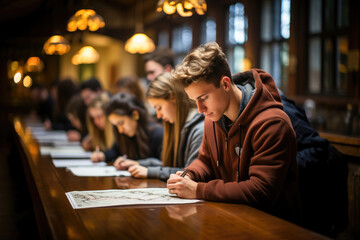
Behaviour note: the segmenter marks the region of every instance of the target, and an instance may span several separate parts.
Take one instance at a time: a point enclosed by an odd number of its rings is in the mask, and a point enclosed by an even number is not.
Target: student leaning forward
[[[297,179],[296,146],[296,137],[289,118],[284,111],[278,91],[272,78],[268,73],[256,69],[243,73],[241,77],[250,82],[242,86],[235,85],[232,80],[230,70],[225,56],[218,44],[212,42],[198,47],[190,52],[172,73],[173,77],[182,84],[190,99],[196,100],[198,112],[205,114],[203,142],[200,148],[198,157],[187,167],[188,172],[184,178],[180,177],[181,171],[171,175],[167,183],[168,191],[183,198],[195,198],[213,201],[246,204],[296,223],[300,223],[300,212]]]

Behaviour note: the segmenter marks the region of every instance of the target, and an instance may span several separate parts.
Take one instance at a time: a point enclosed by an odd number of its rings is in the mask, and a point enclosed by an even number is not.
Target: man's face
[[[86,89],[82,89],[80,94],[82,99],[84,102],[87,107],[93,99],[98,95],[98,92],[94,91],[88,88],[84,88]]]
[[[212,83],[207,83],[203,80],[198,81],[200,82],[195,83],[191,83],[185,90],[190,99],[196,101],[198,112],[202,113],[213,121],[217,121],[223,116],[227,109],[229,105],[229,95],[224,87],[222,80],[218,89]]]
[[[150,60],[145,63],[145,68],[146,76],[148,80],[149,81],[153,81],[158,76],[162,73],[165,72],[165,68],[160,64],[152,60]]]

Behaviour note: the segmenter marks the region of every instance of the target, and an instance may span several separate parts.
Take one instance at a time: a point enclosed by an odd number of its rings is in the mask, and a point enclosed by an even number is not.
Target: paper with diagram
[[[169,194],[168,188],[138,188],[140,189],[110,190],[80,191],[74,191],[66,193],[71,205],[75,209],[89,208],[102,207],[117,206],[130,205],[138,205],[161,204],[187,204],[200,202],[203,200],[193,199],[183,199],[176,196],[177,195]]]

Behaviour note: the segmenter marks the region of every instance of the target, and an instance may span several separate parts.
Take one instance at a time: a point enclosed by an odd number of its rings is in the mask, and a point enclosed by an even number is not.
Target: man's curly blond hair
[[[219,87],[221,78],[225,76],[231,78],[231,72],[225,55],[222,50],[216,42],[210,42],[199,46],[191,51],[176,68],[172,72],[172,77],[175,79],[185,87],[187,87],[191,84],[199,81],[204,79],[207,83],[211,83],[218,87]]]

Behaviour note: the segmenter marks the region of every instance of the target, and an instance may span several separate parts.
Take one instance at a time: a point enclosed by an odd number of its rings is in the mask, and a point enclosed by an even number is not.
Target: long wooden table
[[[22,161],[33,201],[41,238],[46,239],[175,239],[306,239],[328,239],[318,234],[248,206],[239,204],[230,204],[209,202],[181,205],[156,205],[111,207],[80,209],[75,210],[71,206],[65,194],[70,191],[83,190],[125,189],[155,187],[165,187],[165,183],[159,180],[145,179],[134,179],[130,177],[79,177],[75,176],[64,168],[55,168],[49,156],[40,156],[38,143],[32,138],[30,133],[19,126],[15,126],[18,147],[23,157]]]

